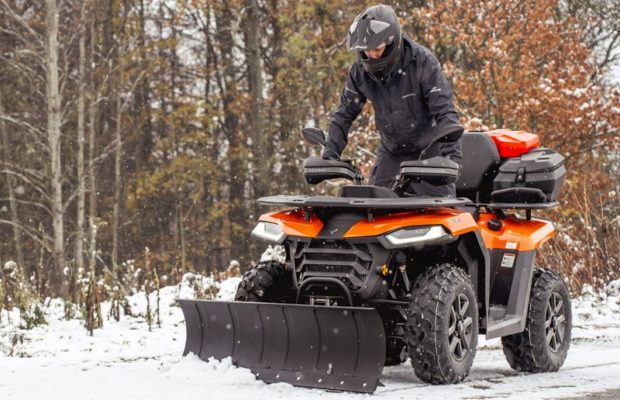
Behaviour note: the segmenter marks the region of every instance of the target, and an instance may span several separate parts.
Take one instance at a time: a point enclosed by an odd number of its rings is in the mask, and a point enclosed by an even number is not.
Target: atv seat
[[[460,176],[456,183],[456,191],[458,197],[466,197],[477,203],[487,203],[491,202],[491,193],[493,190],[493,180],[497,174],[501,160],[496,146],[490,136],[484,133],[474,132],[469,132],[462,135],[461,139],[462,149],[462,165],[460,171]]]

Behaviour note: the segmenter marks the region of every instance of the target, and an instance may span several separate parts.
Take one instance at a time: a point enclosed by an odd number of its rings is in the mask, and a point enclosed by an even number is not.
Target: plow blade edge
[[[284,382],[299,386],[370,393],[376,389],[384,366],[386,350],[384,329],[379,315],[374,308],[328,307],[275,303],[233,302],[198,300],[178,300],[184,314],[187,332],[184,354],[193,353],[205,361],[212,357],[219,360],[230,356],[236,366],[248,368],[260,379],[269,383]]]

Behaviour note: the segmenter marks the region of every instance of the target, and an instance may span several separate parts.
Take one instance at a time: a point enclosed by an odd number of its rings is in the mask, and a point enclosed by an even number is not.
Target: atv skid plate
[[[220,360],[230,356],[236,366],[248,368],[260,379],[268,383],[284,382],[297,386],[369,393],[376,389],[384,366],[386,350],[384,327],[378,313],[374,308],[334,307],[273,303],[235,302],[198,300],[178,300],[184,314],[187,332],[184,354],[193,353],[206,362],[211,357]]]

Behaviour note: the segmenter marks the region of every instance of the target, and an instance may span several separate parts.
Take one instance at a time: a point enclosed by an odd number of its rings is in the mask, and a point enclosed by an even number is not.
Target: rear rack
[[[500,211],[513,209],[514,210],[526,210],[526,219],[531,221],[532,215],[532,210],[540,210],[553,208],[559,205],[559,202],[555,201],[554,202],[538,203],[473,203],[470,205],[479,208],[484,208],[490,211]]]
[[[553,208],[559,205],[559,202],[555,201],[556,202],[536,203],[486,203],[474,204],[474,205],[487,208],[488,209],[521,209],[525,210],[548,209]]]
[[[351,198],[327,196],[280,195],[259,198],[258,203],[264,205],[271,205],[316,208],[346,208],[372,210],[416,210],[428,208],[447,207],[453,207],[471,204],[471,200],[463,197],[453,198],[431,197],[384,198]]]

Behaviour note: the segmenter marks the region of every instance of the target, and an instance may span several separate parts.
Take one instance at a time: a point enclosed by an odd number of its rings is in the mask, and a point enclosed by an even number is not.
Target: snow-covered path
[[[94,361],[86,354],[81,362],[60,359],[14,358],[0,359],[0,391],[3,399],[33,399],[37,398],[56,399],[182,399],[186,398],[229,399],[246,399],[267,398],[271,399],[360,398],[368,395],[344,394],[297,388],[284,384],[267,385],[255,380],[250,371],[235,368],[227,362],[204,363],[195,358],[178,359],[178,354],[168,353],[154,359]],[[385,368],[382,380],[385,386],[378,388],[373,397],[380,399],[480,399],[485,398],[526,399],[545,399],[571,397],[585,394],[603,392],[608,389],[620,389],[620,350],[617,337],[614,343],[585,342],[573,344],[565,365],[558,373],[522,375],[510,369],[500,349],[480,349],[470,375],[462,384],[447,386],[431,386],[420,381],[413,375],[409,365]]]
[[[54,320],[47,326],[28,331],[24,343],[13,346],[14,351],[33,356],[29,358],[7,357],[0,351],[0,398],[5,399],[146,399],[150,400],[169,399],[317,399],[367,398],[368,395],[331,392],[292,387],[286,384],[267,385],[255,379],[250,371],[232,366],[229,361],[205,363],[192,356],[180,358],[184,342],[185,330],[179,307],[169,307],[175,294],[171,287],[162,293],[162,326],[149,333],[142,318],[124,318],[118,323],[109,322],[91,338],[87,336],[79,321]],[[381,381],[385,386],[379,387],[372,397],[379,399],[525,399],[576,398],[593,393],[620,394],[620,306],[618,297],[608,297],[602,301],[587,296],[573,301],[574,322],[572,346],[563,368],[558,373],[540,374],[525,374],[512,371],[505,360],[498,340],[484,341],[482,337],[470,376],[460,385],[434,386],[423,383],[414,376],[409,364],[386,368]],[[0,345],[6,350],[11,336],[5,325],[0,332]],[[142,297],[132,298],[134,309],[140,310]]]

